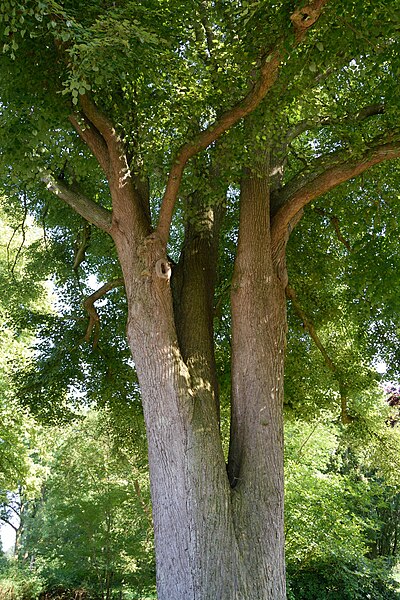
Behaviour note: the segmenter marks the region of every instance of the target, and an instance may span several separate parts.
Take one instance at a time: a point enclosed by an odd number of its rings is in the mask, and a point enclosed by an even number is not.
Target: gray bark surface
[[[175,291],[175,312],[170,283],[169,263],[159,239],[143,230],[141,245],[133,244],[121,220],[113,231],[124,275],[129,311],[127,333],[141,388],[147,433],[157,568],[158,600],[283,600],[285,596],[283,541],[283,493],[282,370],[286,321],[284,287],[276,275],[270,251],[268,195],[266,183],[248,178],[243,181],[241,231],[232,292],[233,344],[233,425],[228,474],[222,449],[216,405],[215,368],[212,350],[212,294],[215,280],[216,246],[209,241],[203,228],[202,235],[192,235],[181,266],[180,283]]]

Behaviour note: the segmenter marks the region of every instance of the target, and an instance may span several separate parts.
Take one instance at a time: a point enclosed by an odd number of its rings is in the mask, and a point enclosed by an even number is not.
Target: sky
[[[0,533],[3,551],[5,552],[14,546],[15,540],[15,533],[13,529],[9,526],[8,526],[4,524],[0,526]]]

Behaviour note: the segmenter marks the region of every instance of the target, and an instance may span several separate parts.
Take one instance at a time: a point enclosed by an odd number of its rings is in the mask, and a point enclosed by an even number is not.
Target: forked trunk
[[[283,541],[283,503],[282,372],[285,329],[285,301],[283,286],[276,275],[270,254],[269,229],[268,189],[247,178],[242,194],[241,239],[236,263],[232,294],[233,314],[233,427],[228,472],[223,454],[216,405],[215,369],[208,336],[212,336],[209,313],[202,322],[192,318],[197,308],[189,306],[187,291],[194,286],[203,297],[203,310],[212,310],[205,284],[215,276],[211,269],[205,278],[201,273],[201,267],[188,252],[185,259],[193,275],[175,291],[175,315],[169,278],[169,265],[158,238],[147,236],[140,248],[129,247],[126,236],[114,235],[123,269],[129,308],[128,337],[140,382],[147,432],[157,568],[158,600],[283,600],[285,596]],[[194,236],[192,246],[200,262],[212,258],[203,248],[203,240]],[[251,229],[255,239],[247,249],[247,240]],[[263,251],[257,250],[261,238]]]

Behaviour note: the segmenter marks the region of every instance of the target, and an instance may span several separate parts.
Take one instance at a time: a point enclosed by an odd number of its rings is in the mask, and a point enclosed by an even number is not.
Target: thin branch
[[[337,369],[323,345],[318,336],[316,332],[315,327],[302,308],[298,300],[294,289],[288,285],[286,288],[286,295],[289,300],[291,300],[294,309],[296,313],[302,321],[305,328],[309,333],[311,337],[318,349],[321,353],[324,359],[325,363],[331,372],[336,373]]]
[[[352,418],[348,415],[347,400],[347,391],[346,386],[338,372],[338,368],[332,360],[322,343],[317,333],[313,324],[301,306],[297,298],[295,291],[291,286],[287,285],[286,290],[286,295],[289,300],[291,300],[293,308],[298,316],[302,321],[304,327],[308,332],[311,338],[322,355],[325,363],[334,376],[338,384],[341,404],[341,418],[343,425],[352,422]]]
[[[2,516],[0,514],[0,520],[4,523],[8,525],[17,533],[19,528],[16,526],[11,522]]]
[[[83,305],[89,315],[89,322],[85,336],[85,341],[89,342],[91,338],[94,329],[93,349],[97,346],[100,332],[100,318],[94,304],[98,300],[107,294],[111,290],[117,287],[124,285],[124,281],[123,278],[117,278],[105,284],[84,300]]]
[[[46,185],[48,190],[61,199],[86,220],[109,233],[111,229],[111,212],[85,196],[81,193],[68,187],[65,183],[58,180],[51,174],[44,174],[41,179]]]
[[[69,120],[76,130],[78,134],[90,149],[100,165],[107,178],[110,176],[110,157],[107,146],[104,139],[96,127],[85,119],[83,123],[79,119],[78,115],[70,115]]]
[[[48,202],[46,202],[44,206],[44,209],[41,216],[41,221],[43,232],[43,239],[46,250],[47,249],[48,243],[47,238],[46,221],[46,217],[48,213],[49,207]]]
[[[207,45],[208,55],[212,60],[213,52],[215,44],[214,33],[210,24],[207,13],[208,8],[206,0],[200,0],[199,5],[199,10],[201,18],[201,23],[204,29]]]
[[[333,226],[338,240],[345,246],[349,253],[353,253],[353,249],[348,241],[343,235],[340,228],[340,223],[338,218],[334,215],[327,214],[323,209],[317,209],[316,207],[315,212],[328,219]]]
[[[232,108],[222,114],[217,120],[187,143],[182,146],[176,156],[169,175],[161,206],[158,225],[156,231],[163,243],[167,243],[173,212],[186,163],[194,156],[206,148],[241,119],[251,113],[262,101],[277,79],[279,68],[285,53],[282,44],[263,58],[257,79],[246,96]],[[295,11],[290,17],[295,31],[295,41],[294,46],[301,42],[307,30],[316,22],[320,15],[323,7],[329,0],[315,0],[308,5]]]
[[[376,103],[372,105],[366,106],[354,114],[347,115],[342,118],[334,119],[327,116],[320,116],[310,119],[304,119],[290,128],[285,138],[285,145],[287,146],[300,135],[305,132],[313,129],[336,125],[342,125],[362,122],[368,118],[374,116],[384,114],[384,105]]]
[[[298,155],[292,144],[294,140],[307,131],[326,128],[337,125],[356,124],[362,122],[370,117],[382,114],[384,113],[384,104],[372,104],[364,107],[353,114],[348,114],[341,118],[335,119],[328,116],[317,116],[311,119],[305,119],[290,127],[283,139],[277,146],[275,150],[276,159],[274,165],[274,176],[273,183],[271,187],[271,202],[272,212],[274,215],[279,205],[279,192],[283,179],[284,167],[288,159],[288,150],[290,147],[290,151],[308,170],[308,165],[304,158]]]
[[[74,261],[73,266],[73,270],[77,271],[79,267],[85,259],[87,249],[90,243],[91,233],[91,225],[86,221],[80,233],[79,238],[76,242]]]
[[[25,225],[28,213],[26,191],[24,191],[22,196],[23,198],[23,205],[24,209],[22,221],[14,230],[12,235],[7,245],[7,259],[8,265],[10,262],[10,251],[12,242],[18,230],[21,229],[22,239],[17,251],[14,259],[13,264],[10,270],[11,275],[14,279],[14,272],[20,255],[23,247],[25,243],[26,237]]]
[[[10,265],[10,261],[11,257],[10,255],[11,245],[18,230],[20,229],[21,225],[22,224],[18,224],[13,230],[12,234],[7,244],[6,253],[7,251],[7,260],[8,268]]]
[[[337,17],[339,21],[340,21],[354,33],[355,33],[357,37],[360,37],[366,41],[373,49],[376,53],[378,46],[374,44],[371,40],[371,39],[366,36],[361,32],[351,25],[347,20],[343,18],[338,15]]]
[[[288,225],[299,211],[308,203],[326,193],[340,184],[359,175],[373,166],[385,161],[400,157],[400,141],[392,141],[385,143],[380,143],[368,149],[361,158],[351,161],[351,152],[346,151],[319,158],[309,165],[309,174],[301,174],[282,188],[277,198],[276,204],[279,208],[272,220],[271,229],[271,241],[274,248],[278,248],[287,235],[287,229]]]
[[[296,454],[296,459],[299,459],[301,455],[304,448],[315,432],[318,426],[319,426],[319,422],[317,421],[315,425],[301,444]]]
[[[9,509],[13,511],[15,515],[19,518],[21,517],[20,511],[21,511],[21,505],[17,503],[17,506],[20,510],[18,511],[13,505],[5,502],[3,506],[7,509]]]

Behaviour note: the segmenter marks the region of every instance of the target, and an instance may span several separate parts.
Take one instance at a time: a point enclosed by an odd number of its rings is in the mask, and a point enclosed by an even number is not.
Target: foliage
[[[26,566],[19,565],[16,560],[12,559],[0,572],[0,596],[1,600],[36,600],[43,588],[43,582],[38,575]]]
[[[110,416],[105,413],[89,413],[86,417],[65,429],[56,445],[49,467],[50,474],[38,498],[25,519],[25,533],[22,540],[25,559],[34,563],[35,570],[45,582],[46,589],[85,589],[90,595],[101,596],[123,590],[152,590],[154,571],[152,555],[152,539],[147,474],[139,469],[141,458],[136,461],[134,454],[127,455],[123,447],[115,446]]]
[[[49,171],[80,189],[103,206],[110,207],[110,196],[103,174],[66,119],[86,91],[117,125],[126,145],[138,158],[132,168],[151,180],[153,216],[155,220],[164,179],[174,152],[194,131],[243,96],[247,85],[246,74],[257,62],[258,40],[266,38],[271,44],[289,31],[291,2],[224,3],[208,6],[183,2],[119,2],[111,6],[92,0],[83,14],[77,1],[47,1],[4,4],[2,27],[6,39],[2,59],[4,111],[1,144],[4,157],[4,182],[17,226],[24,205],[45,226],[48,246],[45,256],[33,263],[31,273],[51,269],[63,301],[62,315],[41,324],[37,355],[42,359],[17,377],[24,382],[18,394],[45,419],[61,420],[68,411],[59,401],[73,388],[86,400],[121,404],[138,401],[138,388],[124,337],[125,300],[122,290],[114,290],[100,308],[101,338],[95,349],[84,341],[88,320],[81,303],[94,290],[87,282],[92,275],[100,283],[120,276],[114,249],[104,234],[93,228],[84,261],[74,272],[74,255],[84,228],[82,220],[44,189],[40,173]],[[371,361],[384,358],[395,376],[399,343],[392,316],[398,309],[396,256],[397,166],[378,168],[360,184],[354,182],[312,205],[291,238],[288,254],[289,275],[301,304],[312,320],[337,370],[329,374],[299,326],[299,318],[292,314],[288,352],[287,403],[306,413],[318,397],[318,409],[338,400],[338,380],[347,387],[350,414],[356,414],[363,403],[357,400],[374,378]],[[357,157],[379,133],[394,129],[397,96],[391,92],[398,63],[397,49],[398,14],[393,3],[387,8],[366,0],[341,7],[333,3],[303,46],[291,50],[269,99],[258,108],[255,140],[250,140],[240,124],[221,140],[223,160],[219,155],[220,184],[230,186],[218,290],[228,296],[237,229],[237,187],[243,165],[252,162],[254,153],[281,144],[283,137],[305,121],[310,125],[288,146],[285,178],[289,181],[297,175],[307,178],[323,153],[327,161],[338,149],[348,148]],[[193,190],[201,190],[215,204],[216,191],[208,185],[204,173],[213,156],[213,150],[188,166],[175,219],[176,236],[171,238],[170,253],[177,259]],[[222,321],[221,352],[229,351],[228,303],[217,302]],[[384,102],[386,107],[371,119],[357,120],[360,108]],[[34,56],[35,66],[26,82],[26,73],[19,60]],[[333,217],[349,247],[337,238]],[[212,29],[212,48],[207,37],[207,23]],[[369,256],[381,256],[371,267]],[[384,29],[379,11],[386,15]],[[302,408],[300,397],[308,399]],[[382,284],[389,278],[392,286]]]
[[[83,8],[77,0],[7,1],[0,5],[0,32],[3,36],[1,114],[2,180],[8,195],[9,219],[24,238],[27,213],[43,225],[43,239],[29,245],[29,250],[13,249],[13,265],[24,263],[20,276],[0,280],[6,301],[0,315],[6,324],[0,391],[17,384],[19,398],[45,422],[70,422],[78,405],[105,407],[119,421],[112,435],[124,440],[127,428],[138,442],[128,450],[138,461],[138,477],[142,477],[144,438],[138,384],[124,337],[126,305],[123,289],[114,289],[100,307],[100,338],[88,340],[88,317],[81,303],[101,283],[121,276],[115,251],[107,235],[87,226],[42,184],[48,173],[107,209],[112,203],[105,176],[76,132],[86,123],[82,103],[87,96],[108,116],[123,141],[133,176],[150,182],[152,219],[155,223],[165,180],[180,146],[243,98],[270,46],[284,44],[278,81],[249,124],[239,123],[188,165],[182,183],[168,251],[176,263],[185,244],[183,230],[196,221],[192,198],[200,192],[206,205],[221,208],[221,189],[227,189],[215,307],[216,351],[222,394],[222,431],[226,446],[230,391],[230,339],[229,292],[238,231],[238,187],[243,168],[256,169],[256,157],[269,153],[281,169],[282,182],[270,177],[271,198],[280,184],[291,190],[337,165],[363,161],[375,144],[398,140],[399,4],[369,1],[333,2],[302,45],[296,46],[289,16],[295,2],[251,2],[191,3],[179,0],[105,3],[91,0]],[[287,551],[290,579],[295,598],[334,597],[338,589],[352,598],[390,593],[385,568],[365,556],[386,551],[398,505],[398,428],[386,426],[392,415],[381,399],[375,362],[385,360],[390,379],[399,377],[399,286],[398,164],[377,167],[361,181],[355,180],[310,204],[290,240],[288,251],[289,282],[294,291],[290,299],[286,386],[287,430]],[[122,587],[124,577],[130,586],[147,584],[153,568],[145,565],[150,543],[142,539],[145,519],[124,458],[115,456],[110,422],[91,415],[68,426],[54,455],[44,494],[30,509],[24,544],[48,585],[108,587]],[[5,465],[0,487],[10,491],[33,470],[27,441],[31,433],[24,417],[10,427],[17,404],[11,396],[2,410],[0,461]],[[37,335],[34,354],[13,365],[15,384],[10,384],[8,347],[16,334],[25,349],[28,325]],[[61,300],[56,314],[43,315],[37,281],[51,274]],[[71,542],[86,539],[79,554]],[[217,163],[218,181],[207,177]]]
[[[290,566],[288,573],[291,592],[288,597],[291,600],[363,600],[367,598],[379,600],[395,600],[399,597],[394,582],[390,577],[387,565],[361,558],[357,561],[346,563],[338,557],[327,562],[317,561],[309,565],[303,570],[291,572]]]
[[[331,424],[331,415],[326,414],[324,420],[319,419],[309,423],[297,420],[288,420],[286,427],[286,553],[289,588],[292,600],[343,599],[396,599],[398,595],[391,573],[398,549],[390,543],[391,535],[396,535],[397,523],[392,521],[392,505],[397,506],[399,487],[383,487],[383,480],[372,466],[369,452],[365,453],[354,441],[354,435],[349,439],[348,433],[342,431],[340,426]],[[382,448],[380,440],[376,439],[367,446],[370,452],[373,446]],[[381,418],[386,429],[383,412]]]
[[[32,219],[25,214],[23,224],[14,228],[4,212],[4,199],[2,199],[0,210],[0,235],[1,239],[0,252],[0,319],[2,334],[0,342],[0,521],[14,528],[17,543],[22,526],[22,513],[27,502],[31,501],[37,494],[46,471],[41,458],[46,454],[46,443],[51,443],[51,437],[45,442],[41,437],[40,427],[34,422],[28,410],[22,408],[16,397],[13,381],[13,372],[18,368],[24,368],[31,355],[30,347],[34,335],[36,322],[49,311],[48,295],[43,283],[33,276],[30,264],[40,250],[38,229],[33,225]]]

